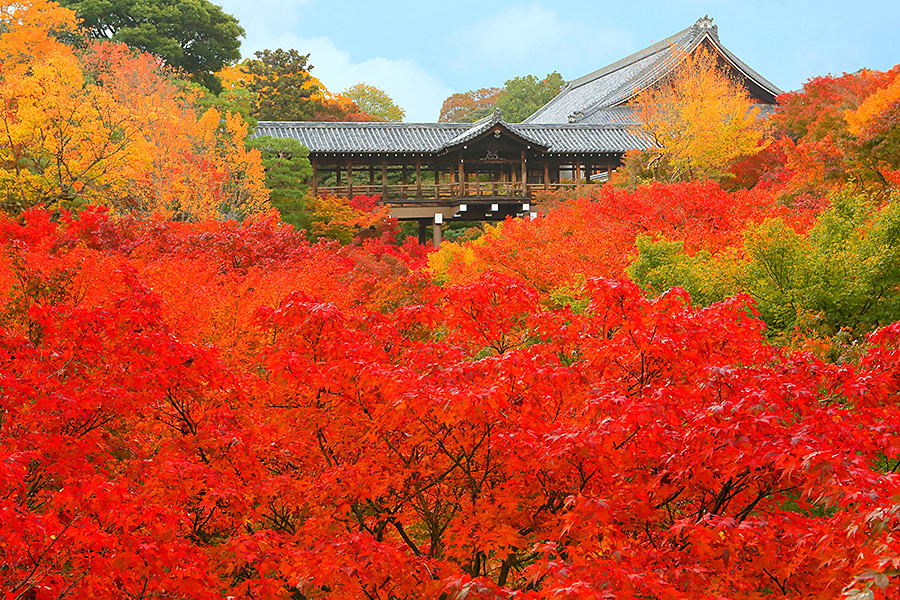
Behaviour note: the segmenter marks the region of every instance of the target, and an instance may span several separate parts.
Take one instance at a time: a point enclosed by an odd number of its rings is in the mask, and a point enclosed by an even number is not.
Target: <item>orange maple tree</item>
[[[11,3],[1,11],[0,52],[4,66],[2,74],[2,120],[6,133],[0,145],[3,162],[0,178],[4,209],[13,213],[35,205],[52,206],[58,210],[90,204],[104,204],[119,210],[135,210],[185,219],[208,218],[221,215],[247,216],[269,209],[260,157],[243,146],[248,129],[238,116],[198,110],[195,95],[182,90],[157,59],[145,54],[137,54],[122,45],[94,43],[78,53],[58,40],[67,30],[71,37],[77,34],[74,13],[42,0]]]

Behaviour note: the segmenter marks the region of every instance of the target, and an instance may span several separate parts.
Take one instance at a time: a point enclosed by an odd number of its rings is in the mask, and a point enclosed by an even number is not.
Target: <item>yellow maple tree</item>
[[[6,212],[17,212],[39,204],[60,211],[86,204],[102,204],[121,212],[130,211],[188,220],[228,216],[242,218],[270,209],[259,152],[246,150],[247,126],[239,116],[199,108],[197,93],[179,84],[157,57],[135,52],[122,44],[94,43],[78,51],[60,41],[62,32],[78,33],[74,13],[46,0],[0,1],[0,128],[0,203]]]
[[[737,157],[753,155],[765,146],[766,126],[744,88],[725,73],[710,50],[703,48],[682,57],[679,68],[662,83],[643,92],[634,101],[641,125],[637,127],[638,133],[648,138],[654,146],[653,155],[648,165],[658,178],[673,181],[721,177]]]
[[[32,2],[3,3],[0,7],[0,62],[3,66],[0,76],[0,122],[5,134],[0,141],[0,158],[4,167],[0,172],[0,191],[5,210],[20,210],[39,203],[64,208],[76,201],[95,201],[119,195],[123,183],[121,174],[130,162],[129,148],[134,132],[128,112],[103,88],[85,80],[81,67],[72,49],[58,41],[56,34],[76,29],[75,14],[50,2],[36,0]]]

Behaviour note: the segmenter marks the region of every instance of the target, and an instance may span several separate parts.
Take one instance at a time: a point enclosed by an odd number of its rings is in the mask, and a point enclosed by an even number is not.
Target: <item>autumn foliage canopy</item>
[[[42,208],[3,223],[0,442],[0,584],[8,598],[59,598],[69,589],[84,597],[175,595],[183,597],[481,597],[576,598],[620,596],[693,597],[838,596],[844,588],[884,582],[894,573],[898,448],[899,329],[893,324],[866,337],[855,361],[838,364],[771,345],[748,295],[696,309],[682,291],[648,299],[629,281],[593,277],[581,289],[582,306],[554,302],[520,277],[487,272],[467,283],[436,287],[424,276],[422,251],[373,240],[348,245],[314,244],[269,217],[241,225],[117,219],[98,209],[54,223]]]
[[[895,190],[896,76],[885,74],[848,106],[844,92],[855,80],[812,81],[802,95],[822,92],[819,115],[805,115],[809,102],[786,102],[780,119],[805,132],[787,140],[753,188],[729,192],[711,180],[623,189],[594,185],[544,198],[545,214],[534,220],[507,220],[473,241],[445,245],[438,251],[398,238],[374,198],[318,199],[311,221],[323,235],[318,241],[282,222],[254,192],[259,155],[245,149],[241,119],[197,111],[148,58],[114,46],[91,46],[78,56],[47,33],[46,23],[75,26],[53,3],[4,5],[2,34],[4,115],[3,201],[22,204],[0,220],[0,599],[127,598],[344,599],[895,598],[900,574],[900,256],[900,211]],[[868,176],[839,178],[802,159],[821,151]],[[827,112],[841,137],[810,133]],[[225,206],[243,219],[219,220]]]

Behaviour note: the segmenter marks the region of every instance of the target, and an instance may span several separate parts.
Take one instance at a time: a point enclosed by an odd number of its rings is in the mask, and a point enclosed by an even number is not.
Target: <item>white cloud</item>
[[[384,90],[406,113],[404,120],[408,122],[437,122],[443,100],[453,93],[451,89],[413,60],[376,57],[355,63],[349,53],[340,49],[327,37],[302,39],[291,36],[282,36],[277,38],[266,40],[264,48],[296,49],[304,54],[310,54],[309,63],[313,65],[312,73],[333,93],[338,93],[358,83],[365,83]],[[252,51],[243,53],[252,57]]]

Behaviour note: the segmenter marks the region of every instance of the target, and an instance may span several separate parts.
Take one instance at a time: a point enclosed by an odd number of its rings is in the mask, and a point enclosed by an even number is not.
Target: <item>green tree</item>
[[[507,80],[503,88],[484,88],[450,96],[443,102],[439,122],[473,122],[491,114],[495,108],[500,108],[504,120],[508,122],[521,122],[547,103],[558,94],[565,82],[560,74],[554,71],[541,80],[532,74]]]
[[[384,121],[399,122],[403,120],[405,113],[404,109],[398,106],[386,92],[376,87],[360,83],[347,89],[343,94],[357,105],[362,112]]]
[[[255,97],[251,115],[260,120],[312,120],[316,110],[313,98],[319,91],[315,81],[310,74],[312,66],[308,64],[309,54],[303,55],[294,49],[286,50],[261,50],[255,53],[256,59],[245,60],[244,67],[250,76],[249,90]]]
[[[235,18],[207,0],[61,0],[61,4],[76,11],[83,22],[84,30],[95,39],[111,39],[159,56],[169,65],[190,74],[197,82],[216,94],[222,91],[221,83],[214,73],[230,62],[240,58],[240,38],[246,34]]]
[[[555,97],[565,83],[562,76],[556,70],[541,80],[532,75],[507,80],[495,106],[500,108],[504,120],[508,122],[520,122],[524,120]]]
[[[883,205],[864,195],[842,195],[834,198],[832,207],[822,213],[807,235],[799,233],[782,220],[773,219],[747,229],[742,252],[726,252],[714,257],[702,251],[690,257],[684,253],[680,242],[638,238],[640,256],[629,268],[630,276],[648,292],[658,294],[676,286],[686,288],[699,304],[709,304],[740,292],[748,293],[756,299],[758,310],[774,334],[789,333],[799,324],[814,322],[820,333],[831,336],[843,329],[862,334],[900,318],[900,198],[895,197]]]
[[[305,182],[313,173],[308,157],[309,151],[299,141],[288,138],[277,138],[269,136],[259,136],[248,140],[248,146],[260,150],[266,178],[266,186],[271,190],[270,203],[280,211],[283,221],[292,225],[298,229],[310,229],[310,217],[304,197],[308,188]]]
[[[484,88],[463,93],[454,94],[444,100],[438,122],[472,122],[492,113],[501,92],[501,88]]]

